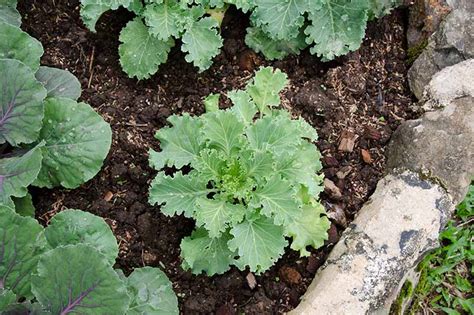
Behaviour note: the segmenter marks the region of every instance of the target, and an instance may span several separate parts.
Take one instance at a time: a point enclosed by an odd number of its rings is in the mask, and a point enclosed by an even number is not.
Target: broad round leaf
[[[0,5],[0,22],[1,22],[12,25],[16,27],[20,27],[21,23],[21,16],[17,9],[11,6],[5,5]]]
[[[7,197],[2,200],[0,198],[0,208],[3,208],[8,209],[14,212],[15,212],[15,204],[12,198],[11,197]]]
[[[0,59],[0,95],[0,104],[1,108],[0,115],[0,144],[7,142],[14,146],[24,143],[31,143],[37,139],[42,125],[43,111],[43,101],[46,96],[46,91],[40,83],[35,78],[31,69],[19,61],[10,59]]]
[[[0,289],[0,310],[5,310],[12,304],[16,302],[16,296],[12,291],[8,290]]]
[[[44,123],[40,133],[40,140],[44,140],[46,144],[43,150],[43,161],[41,170],[34,185],[41,187],[46,187],[50,188],[61,185],[67,188],[75,188],[94,177],[99,171],[111,145],[111,128],[89,105],[64,98],[51,98],[46,100]]]
[[[167,60],[169,51],[174,45],[174,40],[170,38],[166,40],[160,40],[148,32],[148,27],[144,25],[139,17],[128,23],[122,30],[120,36],[120,42],[122,43],[119,47],[120,62],[124,71],[131,77],[135,77],[140,80],[148,78],[158,71],[159,66]]]
[[[126,287],[124,283],[110,266],[104,256],[92,247],[80,244],[81,245],[69,245],[53,249],[42,255],[38,263],[37,272],[31,279],[34,295],[43,308],[53,314],[125,314],[129,304],[130,299],[126,291]]]
[[[63,97],[72,99],[76,100],[80,97],[81,93],[81,85],[79,81],[73,74],[68,71],[51,67],[41,66],[36,73],[36,79],[42,83],[46,89],[48,97]]]
[[[53,249],[59,246],[81,244],[89,245],[103,254],[107,259],[110,265],[113,265],[118,254],[118,247],[116,239],[107,223],[101,218],[90,213],[78,210],[66,210],[55,215],[45,230],[45,234],[47,241]]]
[[[366,25],[368,19],[367,12],[367,0],[332,0],[322,2],[311,10],[308,16],[311,23],[304,31],[307,36],[306,40],[308,44],[315,44],[310,50],[312,54],[316,54],[323,57],[323,60],[331,60],[338,56],[344,55],[351,51],[358,49],[364,37]]]
[[[30,300],[33,296],[31,293],[30,281],[31,275],[35,268],[40,254],[43,250],[42,243],[38,242],[42,234],[43,228],[34,218],[23,217],[7,208],[0,206],[0,278],[3,283],[3,287],[12,291],[19,297],[25,297]]]
[[[35,208],[32,200],[32,196],[28,193],[23,197],[19,197],[21,198],[14,197],[13,199],[14,205],[14,210],[19,214],[22,216],[34,218],[35,214]]]
[[[40,171],[42,159],[42,154],[41,149],[43,146],[43,142],[41,144],[32,149],[21,156],[8,158],[0,159],[0,202],[5,202],[10,197],[24,197],[27,193],[27,188],[37,177]]]
[[[0,23],[0,58],[16,59],[28,66],[35,72],[40,66],[40,59],[43,54],[43,48],[40,42],[28,34],[17,27],[16,26],[4,23]]]
[[[131,298],[130,306],[127,312],[128,315],[139,315],[143,314],[152,315],[158,315],[165,314],[170,315],[175,314],[179,314],[177,298],[172,288],[172,284],[164,273],[157,268],[145,267],[143,268],[135,269],[127,279],[128,291]]]

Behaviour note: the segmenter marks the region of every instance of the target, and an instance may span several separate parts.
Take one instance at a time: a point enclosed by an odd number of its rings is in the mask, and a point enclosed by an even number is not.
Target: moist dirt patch
[[[406,78],[408,68],[405,42],[406,12],[400,9],[380,20],[369,23],[366,38],[360,50],[330,63],[323,63],[306,50],[301,55],[274,62],[267,62],[246,47],[244,41],[248,17],[236,11],[229,11],[221,27],[225,45],[209,70],[200,74],[191,64],[186,63],[179,49],[172,49],[167,64],[162,65],[158,74],[145,81],[130,79],[122,72],[118,58],[119,32],[132,17],[125,9],[108,13],[99,20],[96,35],[87,30],[80,20],[78,1],[28,0],[20,1],[19,7],[23,17],[23,29],[41,41],[45,48],[42,64],[69,70],[79,78],[83,88],[82,100],[90,104],[110,123],[113,130],[113,145],[102,171],[92,180],[75,190],[59,189],[33,189],[33,194],[39,220],[45,224],[53,214],[67,208],[81,209],[104,217],[113,229],[120,245],[120,255],[116,265],[129,273],[134,267],[158,266],[168,275],[179,298],[181,312],[185,314],[279,314],[294,308],[341,233],[373,191],[384,170],[385,160],[385,147],[393,132],[402,121],[417,116],[410,108],[413,101]],[[223,275],[211,277],[193,275],[180,267],[179,247],[181,239],[191,233],[195,222],[183,217],[166,217],[159,212],[159,208],[148,204],[148,186],[155,173],[148,165],[148,148],[159,149],[159,143],[154,137],[155,132],[166,125],[166,117],[185,112],[198,115],[203,112],[202,98],[210,93],[218,93],[243,87],[255,69],[263,65],[278,67],[287,73],[291,82],[283,96],[283,106],[296,115],[301,115],[317,129],[320,138],[317,143],[321,153],[327,187],[322,199],[333,221],[326,246],[319,250],[313,250],[310,257],[302,258],[290,248],[272,269],[257,277],[233,268]],[[228,99],[222,98],[221,106],[228,106]]]

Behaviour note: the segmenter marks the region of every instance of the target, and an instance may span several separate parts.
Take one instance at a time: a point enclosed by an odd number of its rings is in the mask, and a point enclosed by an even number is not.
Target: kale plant
[[[65,210],[54,216],[48,226],[44,228],[33,218],[21,216],[8,207],[0,205],[0,314],[7,314],[178,314],[177,300],[167,276],[160,270],[148,267],[136,269],[127,277],[119,270],[114,270],[113,266],[118,253],[118,245],[112,232],[104,220],[89,213],[77,210]]]
[[[161,152],[150,151],[150,163],[156,170],[161,170],[151,184],[149,198],[150,204],[160,204],[162,213],[169,216],[183,214],[187,217],[195,219],[197,227],[192,235],[182,240],[181,247],[183,266],[198,274],[204,271],[209,275],[226,272],[232,264],[242,269],[248,266],[252,272],[260,273],[270,268],[283,253],[291,237],[291,248],[300,252],[304,256],[308,256],[307,245],[318,249],[327,238],[328,220],[324,215],[325,210],[318,200],[322,177],[317,173],[321,170],[320,153],[312,142],[317,139],[316,131],[302,119],[293,119],[287,111],[273,108],[280,104],[279,92],[287,85],[286,75],[278,70],[274,71],[270,68],[261,68],[244,90],[232,91],[226,95],[234,105],[227,110],[218,109],[219,95],[211,95],[205,101],[206,113],[198,117],[188,115],[172,116],[167,120],[173,125],[157,131],[156,138],[160,140]],[[166,166],[182,169],[169,176],[164,173]]]
[[[219,54],[223,41],[220,35],[220,25],[227,8],[232,5],[246,13],[250,13],[251,26],[247,29],[246,44],[269,59],[280,59],[290,54],[297,54],[303,49],[311,45],[311,53],[320,56],[325,60],[330,60],[354,50],[358,48],[364,37],[367,20],[387,14],[391,8],[398,4],[399,0],[143,0],[81,0],[81,16],[87,27],[93,31],[100,16],[106,11],[123,7],[136,14],[136,18],[129,22],[121,32],[119,52],[123,70],[131,77],[145,79],[157,72],[160,65],[166,61],[170,50],[176,43],[177,38],[182,40],[181,50],[186,54],[186,61],[191,62],[202,72],[211,66],[213,57]]]
[[[27,213],[31,214],[32,203],[27,189],[29,185],[51,188],[57,186],[75,188],[95,176],[100,169],[111,145],[111,128],[89,105],[77,101],[81,93],[81,86],[76,77],[67,71],[39,65],[43,50],[41,43],[23,31],[18,26],[18,19],[11,14],[0,23],[0,122],[0,204],[11,206],[15,203],[29,205]],[[10,0],[5,4],[0,4],[0,18],[4,12],[15,12],[15,1]]]

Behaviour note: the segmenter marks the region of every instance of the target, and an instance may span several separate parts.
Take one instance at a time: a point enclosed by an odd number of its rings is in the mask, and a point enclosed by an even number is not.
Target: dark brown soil
[[[247,49],[243,41],[248,18],[236,12],[230,12],[225,19],[222,32],[225,42],[223,50],[210,70],[200,74],[184,58],[179,49],[173,49],[168,61],[152,79],[140,82],[129,78],[122,72],[118,59],[118,32],[132,16],[124,10],[109,13],[100,20],[97,34],[90,33],[80,22],[78,0],[20,0],[24,30],[40,40],[45,48],[43,64],[70,70],[80,79],[83,87],[82,100],[92,105],[111,125],[114,133],[113,146],[102,170],[94,179],[75,190],[58,189],[33,191],[39,219],[45,222],[55,213],[66,208],[79,208],[104,217],[113,228],[120,243],[120,255],[116,265],[127,271],[144,265],[157,266],[163,269],[172,281],[184,314],[232,314],[244,312],[248,314],[275,314],[285,312],[295,307],[330,250],[330,244],[337,242],[340,233],[372,192],[383,171],[385,162],[384,149],[392,133],[402,120],[413,117],[410,107],[412,100],[406,81],[405,12],[397,11],[379,21],[370,23],[367,38],[359,51],[331,63],[322,63],[307,51],[298,56],[269,64]],[[248,272],[234,269],[223,275],[213,277],[195,276],[180,268],[179,246],[181,239],[192,232],[194,221],[180,217],[169,218],[160,214],[159,207],[152,207],[147,202],[148,186],[155,173],[148,165],[148,148],[158,149],[158,142],[152,135],[165,124],[168,116],[185,112],[198,114],[203,111],[202,98],[208,94],[243,87],[258,65],[270,64],[288,73],[291,83],[284,95],[283,105],[297,115],[302,115],[319,131],[320,139],[317,144],[323,155],[324,173],[340,190],[342,197],[334,190],[323,195],[322,199],[335,222],[331,228],[328,246],[313,252],[309,258],[301,258],[291,250],[269,271],[256,278],[257,286],[250,290]],[[338,149],[340,143],[355,140],[355,147],[347,153]]]

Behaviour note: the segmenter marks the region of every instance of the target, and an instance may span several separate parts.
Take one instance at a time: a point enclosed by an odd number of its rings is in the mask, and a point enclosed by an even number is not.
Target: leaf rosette
[[[187,115],[169,117],[171,125],[158,131],[156,137],[161,142],[161,152],[150,151],[150,164],[160,171],[150,186],[150,204],[161,204],[161,211],[168,216],[183,214],[196,220],[197,229],[192,235],[183,239],[181,246],[183,266],[197,273],[204,271],[210,275],[225,272],[233,264],[242,269],[248,266],[252,272],[260,273],[268,269],[283,254],[288,242],[287,237],[293,239],[291,248],[300,251],[301,255],[309,255],[306,246],[321,247],[326,238],[329,221],[324,215],[324,210],[317,200],[321,187],[322,176],[317,174],[321,170],[320,153],[312,142],[318,138],[316,132],[303,118],[293,119],[287,111],[274,108],[280,104],[279,94],[287,82],[286,75],[278,70],[274,71],[270,68],[261,68],[245,90],[228,92],[228,96],[234,106],[225,110],[218,110],[219,97],[212,95],[205,100],[207,112],[199,117]],[[171,176],[165,174],[164,167],[182,169]],[[185,172],[182,166],[189,166],[192,170]]]

